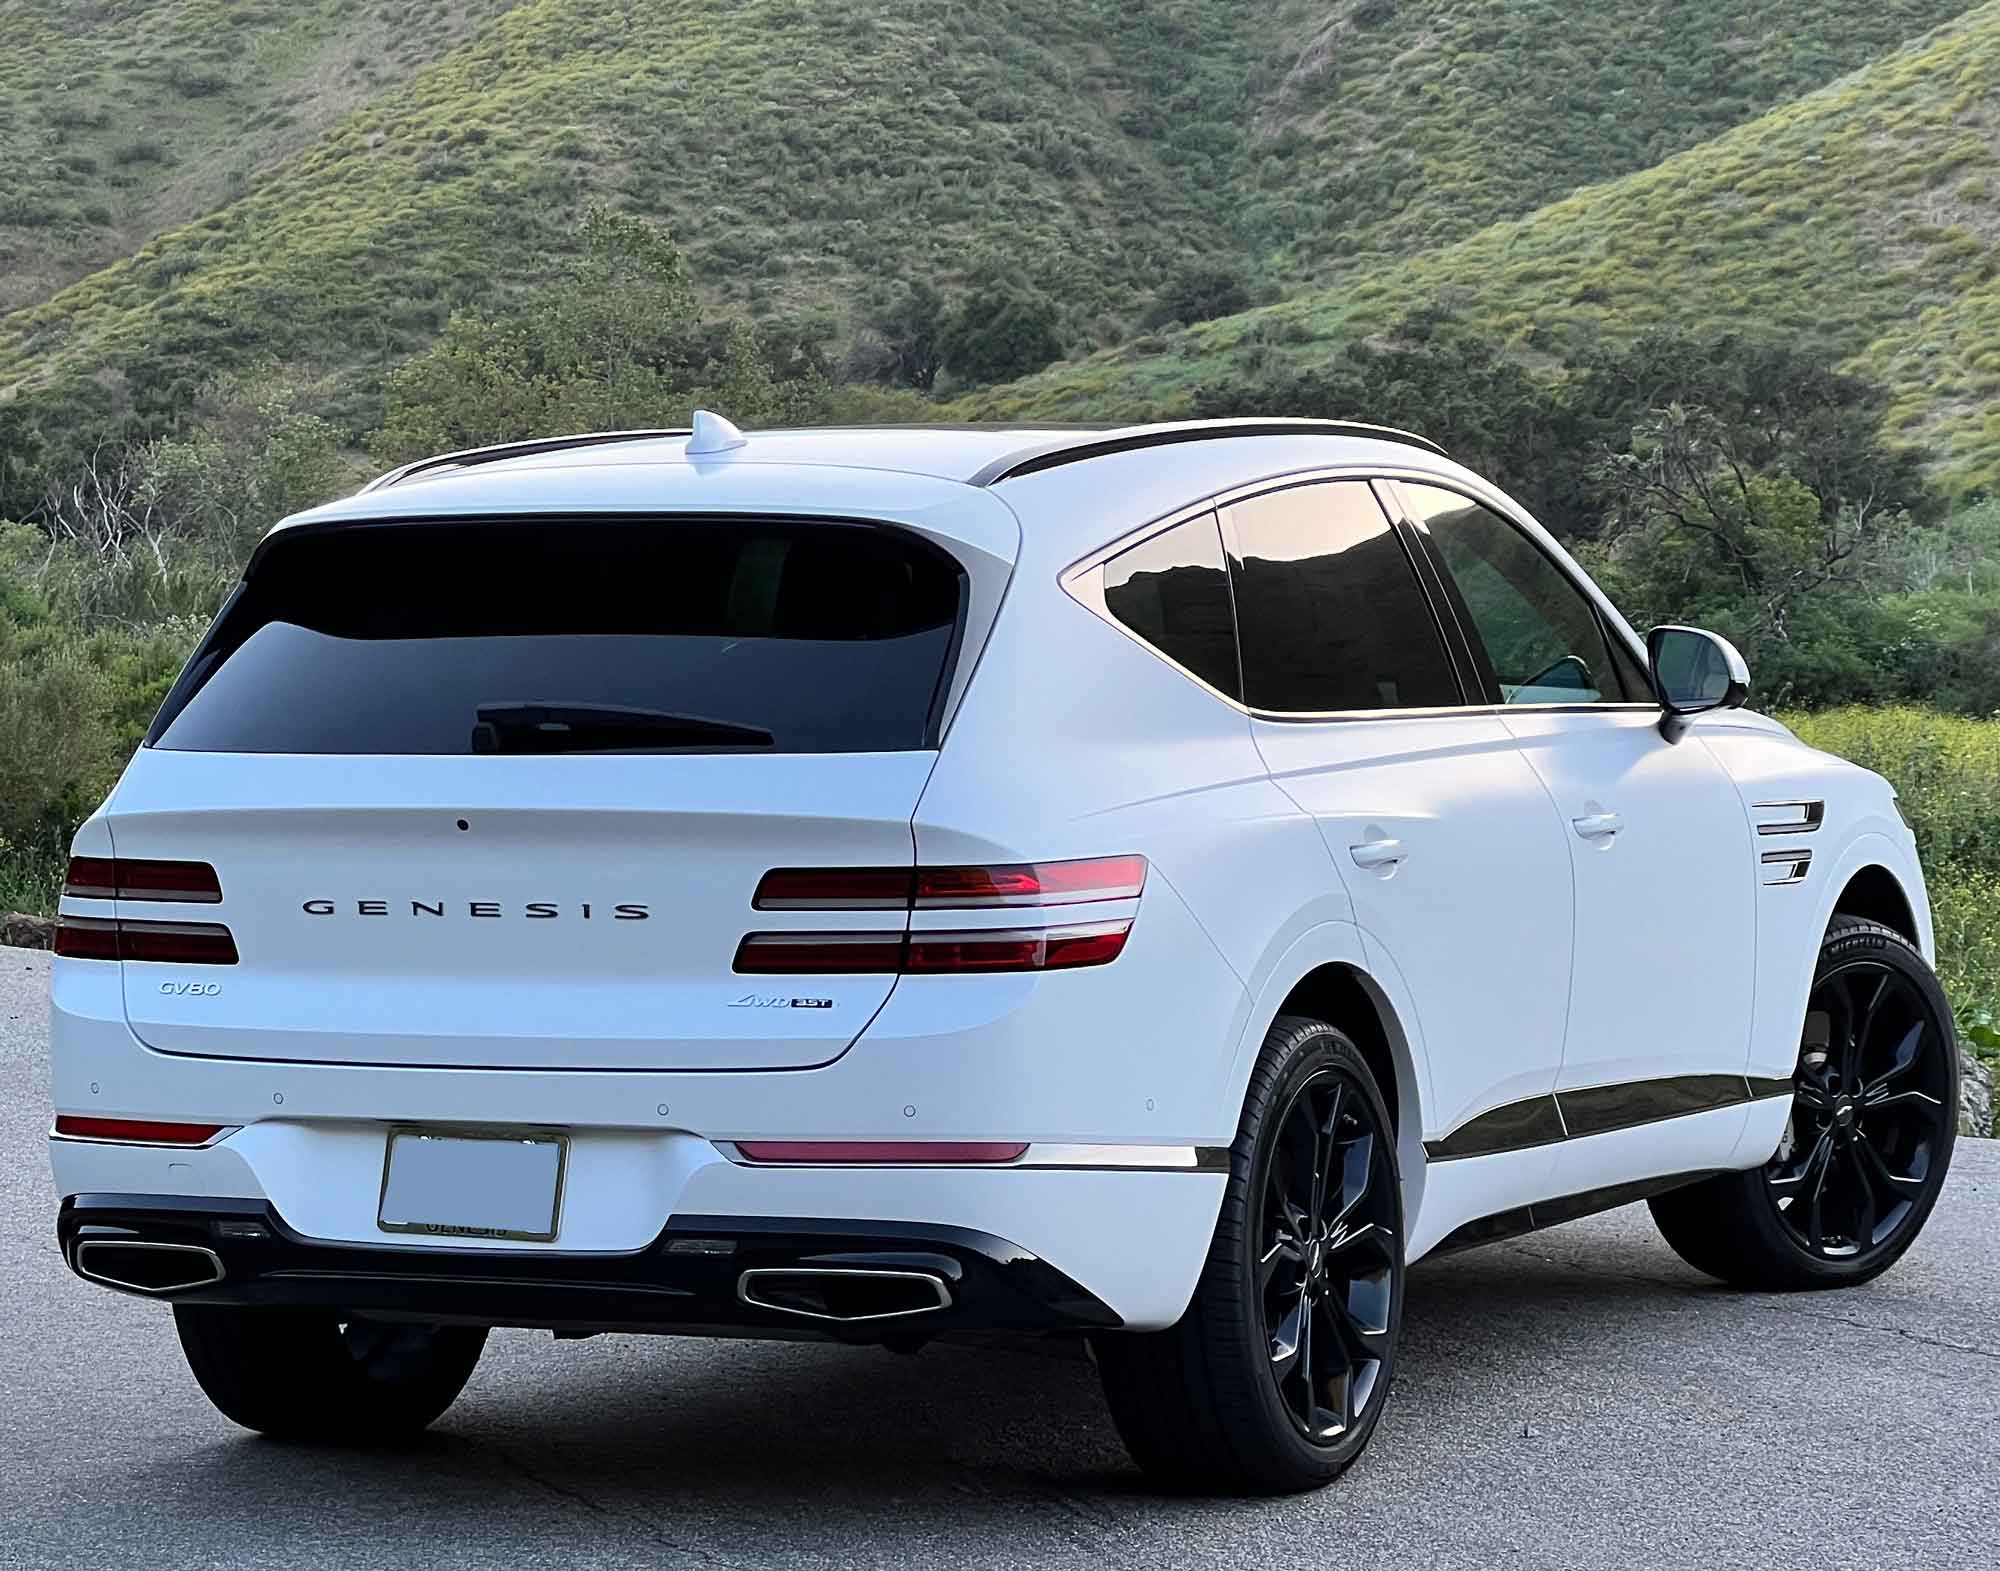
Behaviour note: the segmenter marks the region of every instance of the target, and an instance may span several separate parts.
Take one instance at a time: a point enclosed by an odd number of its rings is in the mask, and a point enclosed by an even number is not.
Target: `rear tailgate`
[[[933,541],[891,526],[791,517],[667,517],[363,522],[274,535],[179,683],[104,814],[119,863],[200,862],[216,869],[222,900],[198,905],[119,899],[119,920],[223,923],[240,957],[234,965],[125,960],[127,1015],[146,1043],[169,1052],[312,1062],[596,1069],[764,1069],[812,1066],[839,1056],[889,995],[890,974],[790,979],[734,972],[759,878],[771,868],[912,865],[911,817],[932,765],[969,599],[965,568]],[[904,911],[802,915],[787,926],[901,931]]]

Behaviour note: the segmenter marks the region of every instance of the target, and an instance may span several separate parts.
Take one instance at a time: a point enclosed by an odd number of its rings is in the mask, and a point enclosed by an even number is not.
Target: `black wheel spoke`
[[[1871,1098],[1885,1090],[1889,1084],[1915,1067],[1919,1059],[1925,1022],[1920,1018],[1897,1043],[1892,1055],[1890,1068],[1866,1084],[1866,1093]]]
[[[1941,1099],[1925,1091],[1910,1089],[1901,1091],[1890,1091],[1869,1098],[1865,1105],[1871,1115],[1887,1115],[1892,1119],[1905,1116],[1912,1117],[1929,1128],[1935,1128],[1941,1124],[1945,1105]]]
[[[1296,1239],[1282,1234],[1267,1249],[1259,1261],[1259,1289],[1267,1291],[1280,1270],[1289,1269],[1296,1273],[1303,1263],[1303,1253]]]
[[[1854,1142],[1857,1165],[1866,1175],[1875,1189],[1883,1195],[1911,1198],[1921,1192],[1925,1182],[1925,1174],[1904,1175],[1894,1172],[1871,1141],[1861,1137]]]
[[[1860,1151],[1865,1148],[1859,1140],[1849,1140],[1843,1144],[1843,1165],[1851,1181],[1846,1187],[1852,1191],[1853,1229],[1853,1243],[1857,1249],[1867,1248],[1872,1242],[1880,1213],[1879,1200]]]

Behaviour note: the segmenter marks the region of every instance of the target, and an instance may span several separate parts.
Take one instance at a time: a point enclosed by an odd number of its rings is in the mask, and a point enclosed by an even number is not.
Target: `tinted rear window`
[[[1459,682],[1412,564],[1365,481],[1301,485],[1230,505],[1239,556],[1235,563],[1235,582],[1246,704],[1270,712],[1305,713],[1446,706],[1463,703]]]
[[[433,755],[482,752],[890,751],[934,746],[934,716],[956,640],[964,576],[955,561],[926,543],[886,527],[793,521],[652,519],[366,525],[275,539],[209,634],[152,730],[153,745],[183,751]]]

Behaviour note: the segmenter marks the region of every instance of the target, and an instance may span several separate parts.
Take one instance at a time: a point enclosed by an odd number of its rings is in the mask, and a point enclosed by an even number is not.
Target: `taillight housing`
[[[761,879],[752,902],[755,909],[766,910],[963,909],[1070,904],[1140,897],[1148,868],[1144,857],[1132,855],[1052,862],[953,867],[887,868],[800,868],[771,870]]]
[[[189,903],[219,903],[223,896],[218,876],[212,865],[199,862],[77,856],[69,860],[63,893],[72,897]]]
[[[984,929],[752,932],[741,940],[733,966],[738,973],[767,975],[1004,973],[1067,969],[1107,964],[1121,953],[1134,921],[1129,915],[1071,924]],[[762,877],[752,901],[755,909],[785,911],[914,911],[1052,907],[1136,899],[1143,893],[1148,863],[1139,855],[1061,861],[953,867],[773,869]]]
[[[80,917],[66,914],[59,917],[54,944],[54,955],[64,958],[192,964],[236,965],[240,959],[230,929],[221,924]]]
[[[54,945],[55,954],[63,958],[184,964],[237,964],[239,957],[230,928],[218,923],[125,917],[98,917],[64,913],[59,916]],[[75,856],[69,862],[62,894],[70,898],[214,905],[223,899],[219,878],[213,866],[202,862]]]

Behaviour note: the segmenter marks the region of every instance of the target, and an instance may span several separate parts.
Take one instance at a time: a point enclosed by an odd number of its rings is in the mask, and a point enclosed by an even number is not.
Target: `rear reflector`
[[[57,1115],[54,1133],[72,1138],[183,1146],[197,1146],[205,1144],[228,1126],[64,1115]]]
[[[230,929],[219,924],[91,918],[63,915],[58,920],[53,953],[65,958],[192,964],[237,964],[239,957]]]
[[[217,903],[223,898],[216,869],[205,863],[77,856],[70,859],[63,894],[76,897],[197,903]]]
[[[968,909],[1010,906],[1041,906],[1136,898],[1143,892],[1147,866],[1145,858],[1133,855],[1054,862],[1007,864],[979,867],[774,869],[763,876],[753,898],[754,908],[768,910]]]
[[[747,1160],[774,1163],[933,1163],[968,1164],[1013,1162],[1027,1150],[1027,1143],[977,1142],[864,1142],[760,1141],[737,1143],[737,1149]]]
[[[1131,918],[1118,921],[1051,928],[899,933],[752,933],[741,941],[733,967],[737,973],[762,975],[998,973],[1066,969],[1107,964],[1121,954],[1132,926]]]

